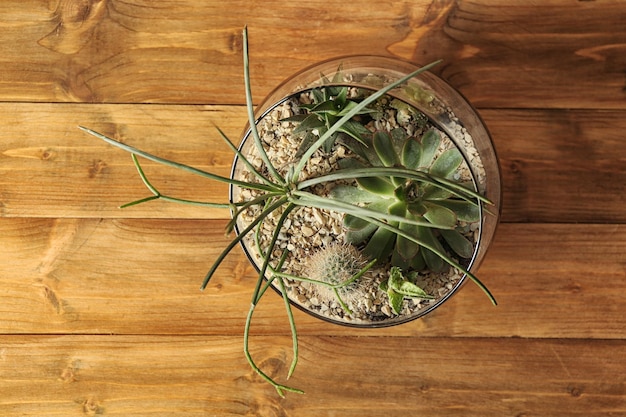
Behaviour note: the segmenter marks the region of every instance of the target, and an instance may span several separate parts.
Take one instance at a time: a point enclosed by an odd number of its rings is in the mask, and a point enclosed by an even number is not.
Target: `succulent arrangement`
[[[408,135],[402,128],[396,128],[391,133],[377,132],[358,141],[352,141],[350,147],[359,158],[341,160],[346,168],[399,167],[426,173],[431,177],[448,183],[453,189],[446,189],[422,179],[416,180],[403,177],[382,175],[375,177],[356,178],[356,186],[343,185],[335,187],[331,194],[335,199],[351,202],[381,213],[390,213],[405,219],[390,223],[403,232],[416,238],[419,243],[392,230],[348,213],[344,219],[347,241],[355,245],[364,244],[362,253],[370,259],[391,260],[391,265],[403,271],[418,271],[426,269],[436,272],[443,270],[448,264],[458,268],[457,262],[448,256],[446,247],[460,259],[470,259],[475,247],[457,228],[459,221],[467,223],[478,222],[481,216],[481,208],[466,191],[472,185],[454,182],[454,176],[463,162],[463,157],[457,148],[450,148],[438,154],[441,138],[437,130],[431,128],[418,137]],[[416,286],[404,284],[403,290],[397,285],[387,285],[387,291],[395,312],[399,312],[400,295],[427,298],[428,294]]]
[[[262,259],[245,326],[244,353],[251,367],[283,396],[286,391],[302,393],[297,389],[277,382],[257,366],[248,349],[251,321],[256,307],[269,287],[276,286],[281,292],[292,331],[293,357],[287,378],[294,372],[298,358],[298,339],[285,282],[295,280],[314,284],[335,296],[343,308],[349,310],[346,301],[362,276],[377,263],[390,263],[389,276],[382,284],[396,312],[405,297],[430,298],[416,283],[415,277],[424,267],[437,272],[448,264],[470,278],[496,303],[490,292],[459,260],[471,257],[474,246],[463,234],[459,223],[477,221],[489,200],[454,176],[464,159],[456,149],[441,150],[438,131],[431,129],[410,134],[398,128],[390,132],[374,131],[365,127],[364,121],[376,119],[379,101],[388,99],[387,92],[406,85],[407,81],[437,64],[427,65],[379,89],[352,94],[347,87],[335,86],[341,79],[326,80],[332,85],[311,90],[312,102],[301,106],[304,113],[282,120],[297,126],[294,133],[302,136],[302,144],[296,158],[286,170],[273,165],[257,129],[250,88],[247,33],[245,28],[243,32],[245,86],[251,139],[263,167],[256,165],[217,127],[218,134],[251,174],[251,181],[224,177],[151,154],[83,127],[84,131],[130,153],[140,177],[152,195],[124,205],[126,207],[158,199],[180,203],[223,208],[231,211],[232,219],[227,226],[227,233],[234,230],[241,215],[253,209],[256,217],[237,233],[214,262],[201,285],[204,290],[227,254],[247,236],[256,240],[270,215],[277,219],[267,245],[256,244]],[[284,272],[283,265],[290,255],[288,247],[281,249],[276,242],[291,212],[301,206],[342,213],[349,246],[336,245],[320,256],[324,261],[308,276],[298,276]],[[248,200],[215,203],[188,200],[162,194],[145,176],[138,157],[181,169],[187,172],[253,192]],[[332,172],[303,179],[302,172],[313,156],[328,152],[339,142],[352,153]],[[330,195],[317,195],[314,190],[321,184],[335,184]]]

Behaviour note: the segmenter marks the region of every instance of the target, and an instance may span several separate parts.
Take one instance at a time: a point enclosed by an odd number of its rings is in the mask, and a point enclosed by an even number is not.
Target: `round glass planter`
[[[471,173],[472,181],[476,189],[493,203],[487,211],[481,206],[481,219],[479,223],[473,256],[463,265],[473,273],[478,269],[492,241],[499,220],[501,201],[501,185],[499,166],[495,150],[487,129],[473,107],[453,88],[440,78],[429,72],[423,72],[402,85],[390,91],[387,95],[400,100],[418,110],[459,149]],[[399,79],[419,68],[412,63],[392,58],[372,56],[351,56],[324,61],[297,73],[280,84],[257,108],[255,114],[257,125],[269,118],[276,118],[277,109],[290,99],[311,89],[323,86],[345,86],[374,91]],[[317,309],[309,309],[310,303],[288,291],[292,305],[320,319],[339,324],[358,327],[385,327],[410,321],[432,312],[459,290],[468,278],[464,274],[436,299],[405,315],[393,315],[372,321],[357,320],[330,316]],[[254,266],[259,269],[258,253],[252,240],[242,240],[243,249]],[[248,140],[250,131],[249,126],[244,130],[240,151],[245,155],[254,155],[254,140]],[[233,163],[232,178],[238,178],[242,175],[243,165],[236,156]],[[231,202],[241,200],[241,189],[231,186]],[[237,234],[246,225],[239,220],[235,227]]]

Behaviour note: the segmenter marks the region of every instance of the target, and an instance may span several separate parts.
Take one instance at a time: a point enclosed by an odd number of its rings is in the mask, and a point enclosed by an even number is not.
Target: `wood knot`
[[[583,389],[579,387],[572,385],[571,385],[567,387],[567,390],[571,396],[577,398],[583,395]]]
[[[512,160],[509,166],[509,169],[511,173],[517,176],[521,176],[524,171],[526,167],[525,165],[526,165],[524,161],[518,160]]]
[[[583,291],[583,288],[581,284],[576,282],[572,282],[566,286],[566,290],[570,292],[575,294],[580,293]]]
[[[54,160],[56,156],[56,152],[55,151],[48,148],[46,148],[41,150],[40,159],[44,161],[53,160]]]
[[[73,369],[69,367],[65,369],[64,369],[61,374],[59,380],[65,383],[71,383],[76,381],[77,380]]]
[[[273,417],[285,417],[288,415],[283,408],[278,404],[274,402],[269,403],[256,403],[250,404],[250,411],[255,415]]]
[[[239,32],[235,32],[230,34],[228,43],[229,47],[231,53],[241,53],[243,50],[243,37]]]
[[[77,375],[79,367],[79,361],[76,360],[68,364],[62,371],[58,381],[65,383],[71,383],[79,380]]]
[[[53,15],[55,19],[61,24],[66,27],[79,26],[86,21],[87,21],[93,10],[94,3],[99,3],[103,0],[61,0],[57,5]]]
[[[39,41],[39,44],[56,52],[67,54],[72,54],[78,52],[86,44],[90,41],[90,36],[93,29],[104,15],[106,8],[106,4],[108,0],[60,0],[53,14],[52,21],[57,23],[55,29]]]
[[[93,160],[89,168],[88,167],[88,172],[89,178],[94,178],[102,173],[107,167],[107,165],[105,161],[101,160]]]
[[[49,287],[44,285],[43,289],[44,297],[52,307],[56,313],[57,314],[62,314],[63,312],[62,306],[61,302],[54,291],[50,288]]]
[[[98,400],[92,397],[91,397],[82,402],[83,409],[83,413],[88,416],[99,415],[104,414],[104,408],[100,404]]]
[[[285,371],[285,358],[272,357],[268,357],[259,363],[259,367],[267,374],[273,377],[279,375]]]

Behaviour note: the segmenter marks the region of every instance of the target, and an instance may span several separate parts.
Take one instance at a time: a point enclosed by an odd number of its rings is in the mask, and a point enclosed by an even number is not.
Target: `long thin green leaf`
[[[375,217],[379,219],[391,222],[403,222],[420,226],[439,229],[443,227],[426,221],[417,220],[407,217],[405,217],[370,209],[349,203],[324,197],[318,196],[314,194],[302,191],[295,191],[291,194],[296,197],[289,200],[295,205],[304,206],[330,210],[353,215],[360,218],[367,217]]]
[[[248,31],[246,26],[243,31],[243,54],[244,76],[244,80],[246,100],[246,107],[249,121],[250,131],[254,140],[257,150],[261,158],[265,164],[269,172],[276,181],[284,185],[284,180],[271,163],[263,146],[256,125],[256,121],[254,112],[249,69]]]
[[[365,99],[343,116],[318,139],[304,154],[294,169],[293,181],[296,182],[305,166],[307,162],[311,157],[333,134],[339,130],[344,123],[359,113],[363,109],[394,88],[398,86],[421,73],[427,71],[442,61],[438,60],[420,68],[417,70],[407,75],[375,92]]]
[[[221,263],[228,254],[249,232],[253,230],[256,225],[266,218],[269,214],[283,205],[288,201],[288,197],[284,197],[279,199],[260,214],[242,231],[234,238],[220,254],[205,277],[201,286],[201,290],[205,289],[208,283]]]
[[[221,176],[205,171],[183,164],[159,157],[129,145],[122,143],[90,129],[79,125],[79,128],[87,133],[96,137],[118,148],[126,151],[130,153],[158,163],[185,171],[203,177],[221,182],[240,186],[244,188],[257,189],[263,191],[276,191],[276,187],[272,187],[262,184],[258,184],[245,182]]]
[[[261,181],[273,186],[280,187],[274,183],[269,179],[259,172],[241,152],[232,142],[226,135],[219,127],[215,126],[220,136],[231,150],[232,150],[254,176]]]
[[[298,336],[292,309],[287,293],[283,279],[275,275],[277,269],[279,272],[282,268],[287,258],[289,251],[285,249],[283,252],[275,269],[269,266],[272,276],[271,278],[267,280],[266,285],[261,290],[258,295],[259,300],[261,298],[267,289],[271,286],[272,282],[276,279],[278,280],[280,289],[287,313],[292,339],[292,346],[293,358],[288,372],[287,379],[289,379],[293,374],[297,365],[299,354]]]
[[[219,203],[207,202],[192,200],[184,199],[173,197],[168,196],[161,194],[158,198],[164,201],[169,202],[180,204],[196,206],[208,208],[230,209],[234,206],[232,204],[224,203]]]
[[[293,357],[287,377],[289,379],[295,370],[298,360],[298,342],[297,331],[293,314],[283,280],[275,275],[276,270],[281,270],[288,254],[287,250],[284,251],[275,269],[271,267],[270,256],[276,243],[280,230],[289,214],[296,206],[288,205],[278,221],[271,241],[268,249],[268,253],[264,253],[261,247],[257,235],[256,243],[260,254],[263,259],[263,267],[260,269],[255,289],[252,298],[252,307],[255,307],[275,279],[278,279],[281,292],[286,308],[292,336]],[[275,387],[280,395],[282,389],[287,389],[288,387],[277,384],[271,377],[267,376],[267,380]],[[272,275],[267,281],[264,287],[261,285],[268,269]],[[254,369],[263,377],[264,373],[258,368]],[[295,390],[292,392],[301,392],[289,387],[289,390]],[[246,352],[246,356],[249,357],[249,352]],[[258,228],[263,224],[259,223]],[[249,329],[245,329],[247,334]],[[245,348],[247,351],[247,344]]]
[[[352,179],[383,176],[392,177],[398,177],[411,179],[434,185],[450,192],[462,199],[477,204],[473,199],[477,199],[487,204],[493,204],[490,200],[480,194],[465,187],[453,181],[438,177],[422,171],[417,171],[399,167],[366,167],[362,168],[351,168],[338,170],[326,175],[305,180],[296,185],[298,190],[302,190],[315,185],[339,180]]]
[[[135,166],[142,181],[147,188],[156,196],[160,196],[160,192],[151,184],[141,166],[137,157],[134,153],[131,153],[131,158]]]
[[[126,208],[153,200],[160,199],[169,202],[213,208],[227,209],[232,207],[232,205],[227,203],[218,203],[197,201],[177,198],[164,195],[154,187],[148,179],[136,155],[131,153],[131,157],[141,179],[144,184],[153,194],[153,196],[148,197],[125,204],[119,207],[122,208]]]
[[[233,230],[239,216],[242,212],[255,205],[258,205],[275,197],[283,196],[283,193],[265,193],[257,197],[242,204],[237,205],[237,209],[233,211],[231,219],[227,224],[225,228],[227,234]]]
[[[127,203],[126,203],[118,207],[121,209],[124,209],[133,206],[137,205],[151,201],[157,200],[161,197],[157,195],[147,197]]]
[[[288,380],[293,374],[297,365],[298,360],[299,356],[299,347],[296,327],[291,306],[283,279],[278,277],[279,286],[284,302],[287,314],[291,332],[292,336],[292,347],[293,357],[287,376]]]
[[[304,391],[277,383],[272,378],[262,371],[254,361],[249,350],[249,341],[251,322],[255,308],[255,304],[252,304],[247,315],[244,330],[244,354],[249,364],[255,372],[274,387],[281,398],[285,397],[284,391],[302,394],[304,393]]]
[[[279,219],[276,224],[272,237],[268,246],[268,251],[267,256],[264,257],[264,261],[260,270],[259,275],[264,278],[270,264],[271,254],[274,249],[279,235],[282,227],[286,219],[289,214],[296,206],[290,203],[285,208]],[[260,283],[258,281],[253,293],[253,303],[259,300]]]

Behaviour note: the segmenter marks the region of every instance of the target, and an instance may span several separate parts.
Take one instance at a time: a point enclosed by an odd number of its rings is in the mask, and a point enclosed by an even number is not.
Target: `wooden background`
[[[1,0],[0,19],[0,415],[5,416],[453,416],[626,416],[626,401],[626,2],[593,0],[354,1],[202,0]],[[479,272],[501,303],[493,308],[476,286],[469,285],[430,317],[391,329],[356,330],[325,324],[296,312],[301,339],[301,362],[290,383],[308,392],[281,399],[249,369],[242,352],[242,331],[255,274],[237,248],[204,293],[198,291],[203,275],[226,240],[222,232],[228,213],[156,202],[121,211],[116,206],[147,195],[128,156],[77,130],[83,124],[165,157],[226,174],[232,157],[214,131],[215,123],[236,139],[245,123],[240,29],[249,25],[254,97],[259,100],[285,77],[318,60],[348,54],[393,55],[423,63],[444,58],[436,72],[467,96],[477,107],[491,131],[499,153],[504,185],[502,222],[494,244]],[[259,308],[251,341],[254,358],[282,383],[291,357],[289,333],[280,297],[271,294]],[[225,188],[147,162],[146,171],[163,190],[182,197],[226,197]]]

